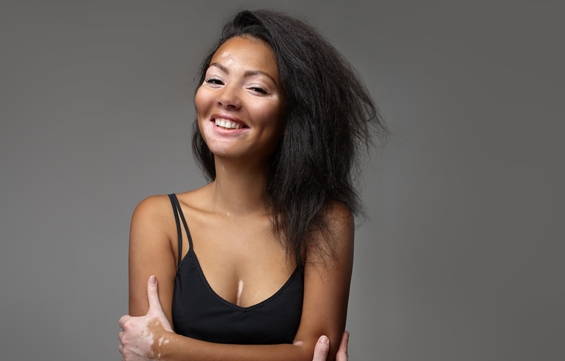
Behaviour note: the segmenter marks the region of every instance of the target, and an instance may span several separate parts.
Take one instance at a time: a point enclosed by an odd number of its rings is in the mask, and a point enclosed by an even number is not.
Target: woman
[[[352,185],[352,171],[359,146],[368,144],[374,131],[384,130],[367,91],[340,54],[309,26],[291,17],[268,11],[242,11],[226,24],[218,43],[204,61],[195,100],[197,116],[193,139],[193,150],[210,183],[200,189],[176,195],[150,197],[140,203],[133,214],[130,237],[130,315],[120,319],[120,351],[126,360],[312,360],[313,352],[320,335],[328,335],[330,345],[339,345],[345,323],[353,254],[354,214],[359,210],[358,201]],[[159,280],[158,297],[147,298],[146,287],[156,289]],[[337,348],[330,348],[328,360],[335,359]]]

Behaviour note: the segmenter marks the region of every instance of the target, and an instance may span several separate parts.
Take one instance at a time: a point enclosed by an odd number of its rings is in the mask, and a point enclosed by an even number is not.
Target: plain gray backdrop
[[[384,150],[372,151],[359,182],[368,217],[358,228],[347,329],[351,331],[350,361],[394,360],[563,360],[565,334],[564,245],[564,128],[563,104],[565,99],[563,2],[398,0],[352,1],[4,1],[0,2],[0,243],[0,319],[2,360],[119,360],[117,319],[127,312],[127,253],[129,222],[134,206],[148,195],[185,191],[205,184],[190,152],[190,131],[194,113],[192,100],[196,68],[217,37],[225,19],[243,8],[275,8],[299,16],[313,24],[348,58],[364,80],[395,135]]]

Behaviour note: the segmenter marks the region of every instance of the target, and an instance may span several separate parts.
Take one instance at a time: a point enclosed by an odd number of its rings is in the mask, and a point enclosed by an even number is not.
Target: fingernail
[[[329,341],[329,339],[325,336],[324,335],[320,337],[319,340],[320,343],[325,343],[326,345]]]
[[[150,275],[149,283],[152,284],[156,284],[156,278],[153,274],[151,277]]]

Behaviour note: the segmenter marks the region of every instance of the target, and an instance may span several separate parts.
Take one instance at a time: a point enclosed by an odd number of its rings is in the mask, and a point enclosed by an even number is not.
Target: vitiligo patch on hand
[[[146,329],[149,337],[151,337],[151,350],[147,354],[148,357],[151,357],[156,359],[160,359],[161,357],[160,347],[165,344],[166,346],[170,341],[168,337],[164,335],[157,339],[157,335],[162,333],[164,329],[163,325],[158,318],[151,319],[146,325]]]

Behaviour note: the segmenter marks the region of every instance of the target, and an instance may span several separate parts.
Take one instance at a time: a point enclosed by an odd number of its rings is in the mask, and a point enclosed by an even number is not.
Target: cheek
[[[265,104],[256,104],[251,111],[255,114],[257,120],[259,120],[265,125],[270,125],[276,124],[280,122],[282,117],[282,110],[279,104],[273,103],[269,103]]]
[[[199,87],[195,95],[194,102],[196,113],[197,118],[197,122],[200,133],[206,142],[206,138],[205,130],[203,126],[203,123],[206,117],[206,111],[209,107],[209,96],[207,96],[206,91]]]
[[[199,87],[195,95],[194,102],[197,114],[199,116],[201,112],[205,111],[205,110],[209,105],[210,100],[210,96],[207,94],[206,90],[201,87]]]

